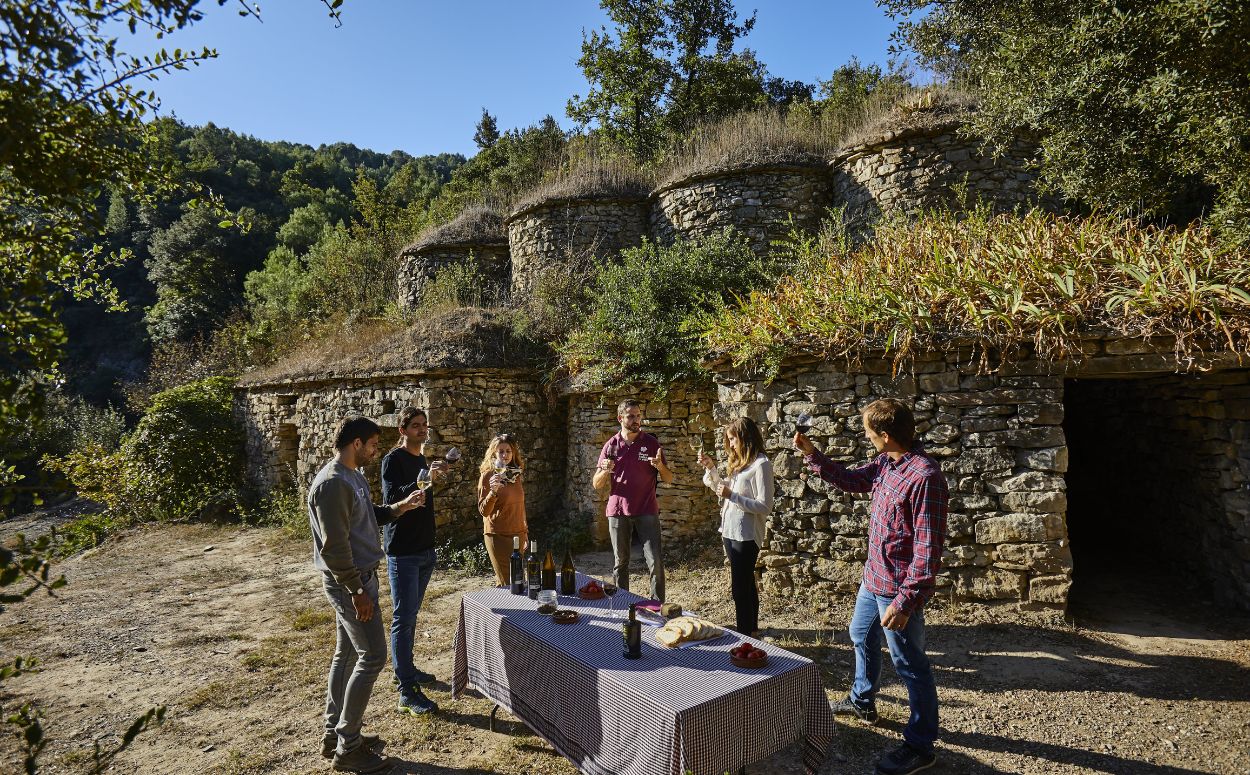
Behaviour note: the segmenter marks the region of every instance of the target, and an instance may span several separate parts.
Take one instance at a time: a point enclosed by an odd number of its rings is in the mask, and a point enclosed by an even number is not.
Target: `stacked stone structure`
[[[481,521],[476,509],[477,470],[491,437],[501,431],[516,434],[526,458],[526,507],[531,519],[544,518],[559,511],[566,454],[563,407],[551,404],[536,373],[531,370],[501,369],[418,371],[382,377],[242,385],[237,398],[237,412],[246,427],[249,464],[255,485],[262,491],[293,484],[304,492],[319,469],[332,455],[335,425],[346,415],[357,414],[371,418],[383,428],[381,448],[384,453],[398,442],[398,414],[409,404],[427,410],[431,428],[428,454],[439,458],[453,445],[465,455],[454,477],[436,487],[438,526],[447,528],[443,536],[464,540],[481,532]],[[380,503],[380,458],[365,470]]]
[[[516,210],[506,219],[511,256],[511,293],[515,298],[531,294],[543,273],[549,271],[566,272],[579,265],[588,265],[592,258],[607,258],[618,254],[621,250],[638,245],[648,233],[645,200],[641,198],[560,198],[542,201]]]
[[[511,274],[509,245],[501,216],[491,211],[476,207],[466,212],[450,223],[434,229],[401,251],[398,281],[398,305],[406,310],[419,306],[427,285],[441,269],[454,265],[475,262],[484,280],[481,290],[487,305],[505,302]]]
[[[1036,145],[1019,138],[997,158],[990,149],[959,134],[963,122],[953,120],[933,126],[914,127],[879,133],[840,151],[831,162],[833,203],[844,208],[843,219],[853,235],[864,237],[881,214],[892,211],[911,213],[939,207],[960,208],[984,201],[996,210],[1007,211],[1022,205],[1039,204],[1055,208],[1053,200],[1039,198],[1034,189],[1036,175],[1028,168],[1036,153]]]
[[[658,243],[671,244],[677,237],[696,238],[731,228],[744,235],[758,254],[770,251],[772,242],[786,238],[792,231],[815,232],[831,203],[833,182],[824,163],[820,163],[758,166],[702,172],[661,186],[652,195],[650,214],[651,232]]]
[[[1175,530],[1181,525],[1189,550],[1167,550],[1220,597],[1250,607],[1250,501],[1244,483],[1250,480],[1250,455],[1241,455],[1236,442],[1250,434],[1249,372],[1238,368],[1203,376],[1174,374],[1177,364],[1150,343],[1116,340],[1090,341],[1086,357],[1078,362],[1027,361],[1005,365],[994,375],[979,374],[969,352],[931,353],[918,359],[913,371],[894,377],[889,359],[867,358],[853,367],[831,363],[792,364],[770,383],[747,380],[726,369],[718,374],[717,421],[750,415],[767,431],[766,447],[776,470],[779,501],[761,560],[764,586],[782,595],[800,587],[849,594],[857,587],[867,553],[869,499],[841,493],[808,474],[791,445],[795,418],[804,411],[817,418],[810,436],[835,460],[854,465],[873,456],[859,420],[863,406],[880,397],[901,397],[915,407],[920,438],[945,472],[952,495],[940,590],[957,598],[1035,608],[1064,608],[1072,585],[1074,565],[1068,522],[1069,449],[1065,431],[1065,394],[1072,378],[1106,380],[1155,374],[1133,390],[1138,400],[1117,405],[1096,433],[1119,438],[1127,449],[1136,449],[1134,463],[1149,459],[1128,481],[1143,480],[1143,504],[1168,517],[1142,527],[1140,515],[1124,522],[1125,532]],[[1099,455],[1100,472],[1081,471],[1083,478],[1107,476],[1105,486],[1117,483]],[[1083,502],[1081,520],[1099,520],[1100,514]],[[1085,561],[1096,564],[1123,558],[1087,556]],[[1180,538],[1174,535],[1154,543],[1169,548]],[[1159,556],[1138,559],[1163,565]],[[1144,433],[1153,443],[1142,449]]]

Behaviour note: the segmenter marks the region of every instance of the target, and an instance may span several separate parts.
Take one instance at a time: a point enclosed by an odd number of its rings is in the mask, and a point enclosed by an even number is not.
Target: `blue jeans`
[[[925,651],[923,608],[912,613],[905,628],[900,631],[885,630],[881,624],[881,618],[894,597],[873,594],[860,585],[849,629],[855,652],[855,675],[850,697],[858,706],[866,707],[874,703],[881,676],[881,640],[884,635],[896,672],[903,681],[909,693],[910,717],[903,731],[904,740],[921,751],[931,752],[938,735],[938,702],[934,678]]]
[[[417,617],[436,562],[436,553],[433,548],[413,555],[396,557],[388,556],[388,576],[393,604],[390,632],[392,664],[394,672],[402,687],[415,683],[416,671],[413,660],[414,632]]]

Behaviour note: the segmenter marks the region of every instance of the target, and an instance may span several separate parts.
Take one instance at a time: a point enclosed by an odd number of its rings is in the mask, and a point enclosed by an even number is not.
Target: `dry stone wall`
[[[806,166],[749,168],[700,175],[662,187],[654,193],[650,214],[651,231],[658,243],[670,244],[678,238],[696,238],[731,228],[746,236],[756,252],[762,254],[770,249],[772,241],[786,238],[792,230],[814,232],[830,204],[833,184],[827,169],[821,166]]]
[[[764,586],[783,595],[801,587],[852,594],[859,585],[868,545],[869,498],[837,491],[807,472],[791,443],[796,416],[805,411],[817,418],[809,436],[835,460],[848,464],[865,463],[872,455],[859,418],[863,407],[879,397],[898,397],[914,404],[920,436],[947,476],[951,492],[948,539],[938,588],[961,597],[985,601],[1027,602],[1044,607],[1062,607],[1071,581],[1071,559],[1064,526],[1066,454],[1062,427],[1062,377],[980,377],[941,355],[918,362],[915,375],[893,378],[888,360],[869,361],[853,370],[826,364],[797,367],[770,384],[719,377],[718,408],[720,422],[747,415],[761,424],[777,477],[778,497],[767,547],[761,553]]]
[[[865,236],[882,213],[892,211],[913,213],[929,208],[970,206],[979,200],[987,202],[997,210],[1007,210],[1034,202],[1050,207],[1056,206],[1052,200],[1038,198],[1034,190],[1036,176],[1027,166],[1036,153],[1036,146],[1024,140],[1015,140],[1000,158],[977,143],[957,134],[961,124],[954,123],[934,129],[914,130],[884,134],[841,152],[832,162],[833,196],[834,204],[845,208],[843,218],[854,236]]]
[[[398,277],[398,303],[401,308],[416,308],[421,302],[426,286],[440,270],[452,265],[476,262],[484,278],[483,296],[487,304],[505,301],[510,281],[510,256],[507,244],[475,244],[471,245],[430,245],[402,256]]]
[[[559,511],[566,460],[564,406],[551,404],[534,374],[514,370],[425,374],[334,382],[247,386],[239,392],[235,408],[247,430],[249,463],[254,482],[262,490],[293,484],[304,492],[319,469],[333,454],[333,434],[340,419],[352,413],[367,416],[382,426],[382,450],[389,450],[398,441],[398,414],[409,405],[427,410],[431,428],[427,454],[441,456],[453,445],[465,454],[453,478],[436,487],[436,515],[442,538],[467,539],[481,532],[481,521],[476,509],[477,470],[492,435],[507,431],[516,435],[526,456],[526,508],[530,520]],[[380,458],[365,470],[380,503]]]
[[[712,389],[674,385],[664,397],[657,398],[650,391],[609,393],[584,393],[571,396],[568,419],[569,434],[565,500],[580,520],[592,525],[592,534],[599,543],[608,541],[605,512],[606,493],[595,491],[590,483],[603,445],[620,427],[615,415],[618,403],[625,398],[636,398],[645,402],[643,430],[657,436],[676,477],[671,484],[659,484],[657,494],[665,542],[715,542],[719,523],[719,511],[715,497],[701,482],[702,470],[690,445],[692,439],[701,439],[710,451],[716,440],[712,415],[714,395]]]
[[[646,212],[643,199],[594,200],[551,200],[512,214],[507,221],[511,258],[511,293],[518,297],[529,295],[544,272],[564,269],[593,257],[604,258],[616,255],[623,249],[641,244],[647,233]]]

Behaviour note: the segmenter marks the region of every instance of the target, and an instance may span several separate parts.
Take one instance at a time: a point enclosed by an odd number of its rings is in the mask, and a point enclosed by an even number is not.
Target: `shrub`
[[[682,240],[667,248],[649,242],[623,252],[619,262],[603,262],[592,298],[592,306],[582,328],[559,347],[566,369],[608,387],[635,381],[646,381],[662,392],[675,380],[706,376],[701,363],[704,348],[690,322],[715,310],[727,309],[738,296],[770,280],[766,266],[743,240],[726,231],[699,242]]]
[[[111,453],[94,444],[47,463],[68,476],[80,493],[104,504],[109,519],[172,520],[223,516],[237,510],[243,499],[243,434],[232,415],[232,378],[212,377],[157,393],[134,431],[125,437],[118,451]]]
[[[439,564],[448,569],[460,570],[471,575],[482,575],[493,574],[493,567],[481,536],[465,541],[455,541],[449,538],[438,547],[436,552]]]
[[[276,489],[243,511],[243,518],[247,523],[260,526],[281,528],[289,537],[300,539],[311,538],[310,525],[306,501],[296,489]]]
[[[802,350],[828,359],[885,350],[899,368],[919,351],[967,342],[982,352],[982,367],[989,367],[991,352],[1010,357],[1025,343],[1038,358],[1057,358],[1079,353],[1079,338],[1088,334],[1134,337],[1174,336],[1176,357],[1184,364],[1208,347],[1250,353],[1250,251],[1229,247],[1208,227],[1197,222],[1183,229],[1155,227],[1100,214],[1080,219],[1039,212],[995,216],[982,206],[969,214],[934,211],[912,222],[897,218],[880,223],[873,239],[851,254],[832,245],[828,239],[807,243],[808,255],[795,263],[809,271],[782,279],[772,291],[752,293],[739,309],[723,309],[701,321],[708,343],[740,364],[753,363],[774,371],[785,356]]]
[[[437,270],[423,289],[419,315],[426,315],[466,307],[489,307],[499,304],[497,284],[487,277],[476,258],[471,255],[470,260],[449,264]]]

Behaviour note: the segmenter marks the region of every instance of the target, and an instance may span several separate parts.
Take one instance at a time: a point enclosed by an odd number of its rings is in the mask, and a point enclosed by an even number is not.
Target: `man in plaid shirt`
[[[851,469],[828,459],[800,432],[793,439],[810,469],[827,482],[847,492],[872,493],[868,557],[850,625],[850,636],[855,649],[855,678],[848,697],[831,705],[835,713],[852,715],[869,724],[876,722],[875,696],[881,675],[880,642],[884,636],[897,672],[909,690],[910,717],[903,733],[904,743],[881,759],[876,770],[884,775],[906,775],[932,766],[937,761],[933,749],[938,733],[938,702],[933,675],[924,648],[923,604],[932,596],[945,538],[949,490],[939,465],[915,444],[915,418],[906,404],[892,398],[869,403],[862,416],[866,436],[878,453],[868,464]]]

